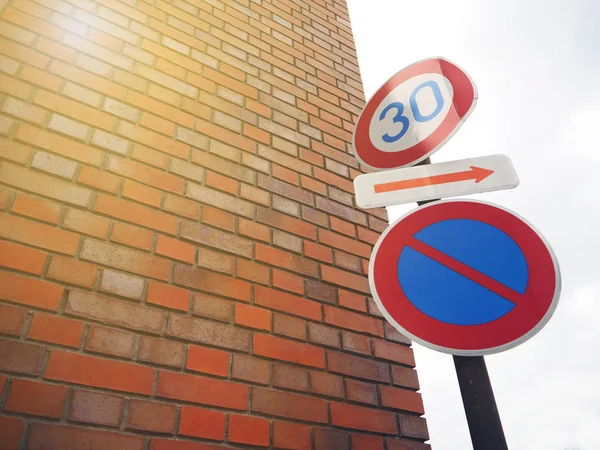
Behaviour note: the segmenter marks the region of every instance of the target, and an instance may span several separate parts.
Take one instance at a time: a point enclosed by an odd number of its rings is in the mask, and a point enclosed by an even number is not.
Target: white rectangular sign
[[[511,161],[506,155],[493,155],[483,157],[433,164],[396,169],[361,175],[355,178],[354,183],[357,206],[366,209],[457,196],[514,188],[518,186],[519,181]]]

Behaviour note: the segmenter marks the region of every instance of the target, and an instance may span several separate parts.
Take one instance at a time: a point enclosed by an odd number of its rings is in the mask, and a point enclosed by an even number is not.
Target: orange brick
[[[33,150],[28,146],[19,143],[14,140],[10,140],[0,136],[0,157],[25,165],[29,160],[31,154]],[[19,128],[19,129],[29,125],[22,123]]]
[[[270,241],[270,230],[267,226],[254,222],[241,218],[239,220],[239,230],[240,234],[251,237],[251,238],[268,242]]]
[[[36,50],[41,52],[54,58],[62,60],[68,62],[72,61],[76,53],[75,50],[42,37],[37,42],[35,46]]]
[[[44,70],[50,59],[49,57],[43,54],[2,38],[0,38],[0,48],[3,54],[7,56],[31,65]]]
[[[259,141],[269,146],[271,139],[271,135],[267,132],[251,125],[244,123],[243,134],[251,138]]]
[[[263,330],[271,330],[271,314],[268,310],[238,303],[235,305],[234,320],[235,324]]]
[[[112,241],[135,247],[146,250],[151,250],[153,243],[154,232],[131,225],[120,222],[115,222],[112,229],[111,236]]]
[[[189,347],[186,365],[186,368],[190,370],[225,377],[227,377],[229,372],[229,353],[225,351],[203,347],[195,345],[190,345]]]
[[[12,209],[13,213],[17,213],[55,224],[59,221],[62,209],[60,205],[50,202],[46,200],[23,193],[19,193],[13,205]]]
[[[66,346],[75,348],[79,347],[84,328],[84,324],[81,322],[57,316],[39,313],[36,313],[31,324],[27,334],[27,338]]]
[[[189,154],[189,146],[172,138],[156,133],[144,128],[139,127],[127,122],[121,122],[117,130],[118,134],[126,137],[132,140],[180,158],[187,159]]]
[[[236,414],[230,414],[229,421],[228,435],[230,441],[249,445],[265,447],[269,445],[270,433],[270,424],[269,420],[262,418],[245,416]]]
[[[9,77],[3,74],[0,74],[0,90],[14,97],[19,98],[23,100],[27,100],[33,90],[31,86],[18,80]],[[24,118],[27,120],[39,122],[30,115]],[[45,117],[45,115],[42,111],[40,117]]]
[[[275,269],[273,269],[273,286],[286,290],[300,294],[304,294],[304,278],[294,275],[293,274]]]
[[[225,417],[224,412],[203,409],[187,406],[182,406],[181,411],[181,416],[179,426],[179,434],[181,435],[222,441],[224,439]],[[197,450],[193,448],[181,448],[177,449],[170,445],[164,447],[163,450],[167,450],[167,448],[174,450]],[[211,448],[203,445],[199,449],[206,448]]]
[[[145,204],[156,207],[160,207],[162,194],[161,191],[133,181],[129,179],[125,181],[122,193],[123,197],[132,199]]]
[[[212,109],[205,105],[197,102],[188,98],[183,98],[181,104],[181,108],[185,111],[192,113],[196,117],[209,120],[211,117]]]
[[[254,354],[266,357],[314,367],[325,368],[325,358],[323,349],[312,345],[289,340],[269,335],[254,333]]]
[[[149,111],[158,116],[163,117],[190,128],[192,128],[194,124],[194,117],[191,115],[183,112],[178,109],[144,95],[137,93],[133,91],[129,91],[127,95],[127,101],[132,104],[142,109]]]
[[[165,170],[168,166],[169,160],[168,156],[160,152],[145,146],[135,143],[133,147],[132,154],[132,158],[152,165]]]
[[[217,126],[212,123],[198,119],[196,120],[196,130],[208,136],[219,140],[233,146],[252,153],[256,153],[256,143],[249,139],[238,134]]]
[[[271,116],[271,108],[267,106],[248,98],[247,100],[246,98],[246,108],[250,110],[268,118],[272,117]]]
[[[252,99],[258,99],[258,92],[256,88],[252,87],[245,83],[241,82],[229,77],[222,74],[217,71],[205,66],[204,69],[203,75],[216,83],[229,88],[235,91]]]
[[[62,34],[62,30],[59,28],[43,20],[15,9],[9,7],[4,12],[2,16],[3,19],[35,32],[36,33],[54,40],[59,40]]]
[[[301,175],[301,181],[302,187],[309,190],[319,194],[326,195],[326,186],[325,184],[308,177]]]
[[[178,219],[174,216],[169,215],[146,207],[138,204],[108,196],[103,194],[99,194],[94,205],[94,210],[111,216],[116,218],[152,228],[170,234],[175,234],[178,226]]]
[[[112,36],[97,29],[92,28],[88,36],[88,39],[115,52],[120,52],[123,46],[123,41]]]
[[[42,273],[48,254],[42,251],[4,241],[0,241],[0,266],[1,266],[38,275]]]
[[[96,109],[48,92],[39,90],[34,99],[34,103],[55,111],[66,116],[71,117],[77,120],[91,124],[91,125],[111,131],[114,127],[116,119],[108,114],[100,111]]]
[[[53,311],[58,311],[60,301],[63,295],[64,290],[61,286],[34,278],[26,277],[12,273],[0,271],[0,298],[17,303]]]
[[[332,253],[331,249],[321,245],[308,241],[304,241],[304,252],[305,256],[312,258],[317,259],[324,262],[332,263],[333,261]]]
[[[151,129],[162,133],[172,137],[175,132],[175,124],[169,121],[163,119],[151,114],[143,113],[141,118],[140,125],[144,126]]]
[[[368,311],[367,310],[366,301],[365,296],[341,289],[338,289],[338,295],[339,305],[348,308],[364,312]]]
[[[220,210],[208,205],[204,205],[202,209],[202,222],[212,225],[216,227],[230,231],[235,231],[236,216],[227,212]],[[240,218],[240,223],[245,219]]]
[[[77,181],[82,184],[96,188],[105,191],[113,193],[117,193],[120,188],[121,179],[114,175],[104,171],[102,171],[93,167],[86,166],[82,166]]]
[[[66,254],[74,255],[78,246],[79,238],[77,234],[69,232],[45,225],[26,219],[15,216],[0,215],[0,236],[8,239],[18,241],[30,245]]]
[[[273,177],[281,179],[297,186],[298,184],[298,174],[294,171],[287,169],[276,164],[272,164],[272,175]]]
[[[99,150],[66,138],[27,124],[21,124],[15,136],[16,139],[26,142],[32,145],[67,157],[90,165],[99,166],[102,162],[104,153]],[[51,95],[56,98],[60,98],[49,93],[46,93],[42,95]]]
[[[327,230],[319,229],[319,242],[321,243],[365,258],[369,258],[371,253],[371,246],[358,241]],[[338,228],[341,221],[337,221]]]
[[[323,280],[328,282],[369,294],[370,290],[367,277],[358,275],[331,267],[327,266],[321,265],[321,274]]]
[[[159,254],[193,264],[194,262],[195,250],[195,246],[177,239],[170,238],[160,234],[157,241],[156,252]]]
[[[48,270],[47,275],[48,278],[68,283],[91,288],[94,286],[96,279],[98,270],[98,266],[82,261],[64,257],[59,255],[54,255],[51,260]]]
[[[236,266],[236,276],[244,279],[268,285],[270,282],[270,267],[263,265],[250,261],[244,259],[238,258]]]
[[[148,289],[147,301],[150,303],[160,305],[165,307],[183,311],[187,311],[189,306],[189,291],[179,287],[151,280]]]
[[[230,178],[211,171],[206,171],[206,184],[217,189],[230,193],[237,196],[239,183],[235,180]]]
[[[84,70],[78,68],[73,65],[64,63],[59,61],[54,61],[50,66],[49,70],[53,73],[94,90],[99,91],[112,97],[121,99],[124,98],[126,91],[125,87],[107,80],[99,76],[94,75]],[[43,70],[45,65],[41,67],[37,65],[35,66]]]

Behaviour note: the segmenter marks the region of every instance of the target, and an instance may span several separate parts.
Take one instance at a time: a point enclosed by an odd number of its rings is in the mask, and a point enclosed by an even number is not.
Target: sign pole
[[[472,443],[474,450],[508,450],[507,444],[486,365],[483,356],[472,357],[453,355],[454,362]],[[431,163],[429,157],[415,165],[426,165]],[[438,200],[436,199],[416,203],[420,206]]]
[[[458,379],[464,407],[474,450],[508,450],[507,444],[488,373],[483,356],[470,357],[453,355],[454,362]]]

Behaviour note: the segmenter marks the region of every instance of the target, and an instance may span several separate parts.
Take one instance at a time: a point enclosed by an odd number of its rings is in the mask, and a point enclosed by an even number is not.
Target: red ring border
[[[403,69],[384,83],[369,101],[359,117],[353,137],[353,146],[355,155],[360,162],[372,169],[379,170],[395,168],[413,165],[425,159],[436,151],[457,131],[476,105],[477,93],[474,83],[464,71],[453,63],[445,59],[437,57],[424,60],[416,63]],[[447,115],[437,129],[428,137],[411,148],[398,152],[384,152],[376,148],[369,137],[369,127],[374,113],[386,96],[399,85],[410,78],[427,73],[435,73],[443,75],[449,80],[453,87],[454,96],[453,100],[455,108],[451,108]]]
[[[477,201],[450,200],[432,203],[411,212],[390,226],[380,238],[374,248],[369,269],[369,279],[373,296],[386,318],[402,333],[425,346],[446,353],[475,356],[499,352],[518,345],[536,334],[550,318],[556,307],[560,291],[560,272],[554,253],[541,234],[523,219],[507,210],[488,203]],[[402,291],[397,274],[397,262],[406,242],[420,230],[433,223],[451,219],[467,219],[478,220],[503,230],[517,243],[526,258],[528,269],[528,284],[522,301],[511,311],[497,320],[481,325],[460,326],[448,324],[429,317],[416,308]]]

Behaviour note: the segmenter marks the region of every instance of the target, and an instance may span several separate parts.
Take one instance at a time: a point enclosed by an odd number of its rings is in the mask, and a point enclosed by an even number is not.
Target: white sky
[[[426,57],[445,56],[469,72],[479,89],[478,106],[462,128],[432,159],[436,162],[500,153],[510,155],[522,183],[517,189],[473,196],[503,205],[524,216],[546,236],[558,256],[563,278],[563,293],[555,316],[537,336],[515,349],[486,359],[510,450],[600,450],[600,265],[595,258],[600,251],[600,147],[597,134],[600,129],[600,0],[493,0],[348,0],[366,95],[370,97],[385,80],[402,68]],[[465,450],[472,449],[451,355],[439,354],[415,344],[417,363],[433,450]],[[391,220],[415,206],[389,208]]]

